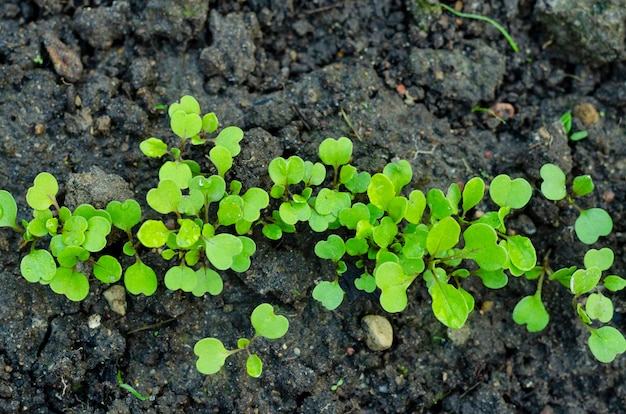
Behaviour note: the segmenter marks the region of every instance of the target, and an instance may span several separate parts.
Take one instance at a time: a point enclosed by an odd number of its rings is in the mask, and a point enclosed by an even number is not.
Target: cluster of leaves
[[[200,116],[200,107],[196,99],[190,96],[184,96],[179,103],[172,104],[168,110],[171,120],[171,129],[179,139],[179,146],[169,148],[161,139],[153,137],[142,142],[140,148],[146,156],[156,158],[168,155],[173,159],[164,162],[160,168],[158,186],[147,193],[147,204],[156,211],[164,215],[174,213],[177,219],[174,228],[170,227],[162,220],[145,220],[136,235],[143,246],[160,249],[161,257],[167,260],[175,259],[178,263],[166,272],[164,283],[169,290],[181,290],[201,296],[207,293],[218,295],[223,289],[222,279],[216,270],[246,271],[250,265],[250,256],[257,250],[253,239],[243,236],[260,217],[260,211],[269,204],[268,193],[258,188],[252,188],[241,194],[242,184],[234,179],[227,185],[225,175],[233,165],[233,158],[240,153],[239,143],[243,137],[243,131],[236,127],[223,128],[213,139],[208,137],[218,129],[218,120],[214,113]],[[194,160],[183,159],[183,151],[186,145],[202,145],[211,140],[214,144],[208,154],[217,171],[217,174],[209,175],[202,174],[199,166]],[[229,232],[218,231],[219,227],[234,225],[236,235]],[[217,206],[216,212],[210,208],[214,202]]]
[[[596,207],[588,209],[583,209],[574,202],[576,198],[585,196],[591,193],[595,188],[592,178],[588,175],[584,175],[575,177],[571,185],[571,189],[568,193],[566,185],[567,178],[565,174],[557,165],[551,164],[544,164],[540,170],[540,175],[543,180],[541,187],[541,191],[547,199],[555,201],[565,200],[577,210],[579,215],[575,222],[574,229],[577,236],[581,242],[590,245],[594,243],[602,236],[607,236],[612,232],[613,224],[611,217],[605,210]]]
[[[565,130],[566,135],[570,141],[579,141],[588,137],[588,131],[584,130],[574,131],[572,129],[573,119],[572,114],[569,110],[561,116],[560,120]]]
[[[250,346],[257,340],[262,337],[269,339],[279,339],[285,335],[289,327],[289,322],[284,316],[275,314],[273,308],[270,304],[264,303],[255,308],[251,315],[250,320],[255,332],[254,336],[250,339],[246,338],[242,338],[237,341],[237,348],[232,350],[226,349],[221,341],[216,338],[205,338],[198,341],[194,347],[194,352],[198,358],[196,365],[198,371],[206,375],[214,374],[220,371],[224,365],[227,358],[232,355],[245,350],[248,354],[246,365],[246,369],[248,374],[253,377],[258,378],[262,373],[263,364],[259,356],[249,352]]]
[[[390,313],[404,310],[408,303],[407,290],[420,275],[432,297],[434,315],[448,327],[461,328],[474,306],[474,297],[461,286],[464,279],[474,275],[481,278],[486,286],[496,289],[507,284],[507,271],[517,277],[535,268],[536,251],[529,239],[520,235],[506,235],[505,219],[512,209],[523,208],[533,193],[530,184],[521,178],[513,180],[505,175],[498,176],[491,183],[489,194],[498,209],[473,220],[468,219],[468,213],[481,202],[485,193],[485,183],[478,177],[467,182],[462,191],[457,184],[451,185],[445,193],[439,189],[431,189],[426,195],[419,190],[413,190],[406,196],[401,193],[412,178],[412,167],[404,160],[387,164],[383,171],[372,176],[351,166],[352,144],[348,138],[328,138],[321,143],[318,152],[323,165],[332,167],[333,179],[331,188],[323,188],[313,197],[311,183],[306,177],[316,175],[314,183],[321,182],[326,173],[316,164],[304,162],[293,156],[285,163],[270,165],[270,174],[280,191],[272,191],[272,196],[283,197],[279,210],[273,214],[277,221],[293,225],[298,221],[308,221],[312,230],[343,229],[336,232],[349,237],[332,234],[316,244],[315,253],[322,258],[332,260],[336,270],[334,280],[318,283],[312,295],[331,311],[342,303],[345,294],[338,280],[348,270],[348,264],[356,266],[360,275],[354,282],[355,288],[371,293],[379,288],[381,306]],[[289,186],[301,183],[304,178],[304,189],[299,194],[288,192]],[[307,175],[307,171],[319,169],[319,173]],[[301,168],[290,168],[294,160]],[[279,166],[282,174],[272,171]],[[295,211],[304,213],[291,215]]]
[[[609,326],[594,328],[590,321],[608,322],[613,314],[613,303],[600,292],[604,289],[615,291],[626,287],[626,280],[614,275],[607,276],[600,285],[601,273],[612,265],[605,250],[589,252],[585,258],[585,269],[571,267],[554,272],[548,265],[537,265],[536,251],[530,239],[520,234],[508,234],[505,222],[512,209],[522,209],[529,201],[534,190],[525,179],[499,175],[491,181],[488,192],[491,202],[480,206],[495,205],[496,209],[470,219],[470,213],[482,202],[486,194],[486,183],[476,176],[462,186],[453,183],[445,193],[436,187],[425,194],[419,190],[403,192],[412,179],[411,165],[403,160],[387,164],[383,171],[372,176],[350,165],[353,147],[350,140],[327,138],[318,147],[321,164],[302,160],[298,157],[273,160],[268,169],[275,184],[270,195],[280,200],[280,207],[273,212],[273,222],[265,225],[266,236],[277,239],[285,231],[293,231],[298,222],[308,222],[311,229],[318,232],[336,231],[315,245],[316,256],[333,261],[335,272],[334,279],[320,282],[313,291],[313,297],[331,311],[342,303],[345,293],[339,279],[354,268],[359,276],[352,282],[355,288],[371,294],[378,289],[381,306],[388,312],[402,312],[409,304],[408,290],[417,279],[422,279],[431,296],[433,314],[446,326],[457,329],[463,326],[474,307],[474,298],[463,286],[463,281],[472,276],[480,278],[486,287],[496,289],[506,286],[510,275],[538,281],[535,293],[520,300],[513,312],[513,320],[533,332],[543,330],[549,322],[549,316],[542,299],[542,286],[546,275],[564,284],[574,295],[574,302],[579,318],[590,330],[589,347],[598,360],[608,362],[626,349],[626,342],[619,331]],[[596,208],[583,210],[574,203],[574,197],[586,195],[594,189],[590,176],[575,177],[570,197],[565,192],[565,175],[555,166],[548,164],[541,170],[543,194],[552,200],[566,199],[581,212],[574,228],[581,241],[590,244],[612,231],[612,221],[606,211]],[[332,183],[328,188],[322,185],[327,172],[325,166],[332,167]]]
[[[16,222],[17,206],[11,194],[3,190],[0,191],[0,226],[10,227],[22,233],[25,245],[30,245],[30,251],[21,259],[20,270],[24,278],[30,282],[48,285],[55,293],[63,294],[72,301],[81,301],[89,294],[89,275],[93,274],[96,278],[106,284],[114,283],[121,279],[123,269],[118,259],[110,255],[100,254],[96,260],[92,255],[100,252],[107,246],[107,238],[114,226],[125,231],[138,223],[141,217],[141,209],[133,199],[122,203],[115,201],[110,203],[105,210],[95,208],[88,204],[79,205],[73,212],[65,206],[59,206],[56,197],[59,188],[56,178],[47,172],[42,172],[36,176],[32,187],[28,189],[26,199],[33,212],[33,219],[29,221],[23,220],[20,227]],[[137,256],[137,262],[126,269],[125,280],[130,291],[137,278],[143,278],[138,269],[143,265]],[[156,291],[156,276],[153,288]]]

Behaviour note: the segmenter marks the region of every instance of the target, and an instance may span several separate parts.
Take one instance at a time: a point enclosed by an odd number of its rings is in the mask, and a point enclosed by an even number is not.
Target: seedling
[[[130,385],[124,382],[121,375],[121,371],[119,369],[116,376],[118,382],[118,386],[134,395],[136,398],[142,401],[148,401],[146,400],[154,401],[156,396],[152,395],[148,396],[144,396],[136,390]]]
[[[88,204],[80,205],[72,212],[66,206],[60,207],[56,198],[59,187],[56,178],[51,174],[44,172],[36,176],[32,187],[29,188],[26,197],[28,205],[33,209],[33,217],[31,221],[22,220],[22,227],[16,223],[17,208],[14,198],[4,190],[0,191],[0,227],[10,227],[22,233],[25,245],[30,244],[30,251],[21,259],[20,270],[23,277],[30,282],[48,285],[55,293],[63,294],[72,301],[81,301],[88,295],[90,286],[87,274],[91,273],[102,282],[108,284],[117,282],[122,276],[122,267],[117,259],[109,255],[98,255],[97,260],[91,256],[102,251],[107,243],[107,238],[113,225],[119,228],[121,221],[128,231],[140,220],[141,212],[138,205],[132,200],[126,200],[125,205],[135,207],[121,219],[119,214],[112,214],[106,210],[99,210]],[[126,273],[126,282],[134,278],[127,273],[132,267]],[[150,294],[156,290],[156,276],[154,284]]]
[[[164,282],[169,290],[181,290],[201,296],[208,292],[214,296],[222,292],[223,282],[217,271],[231,269],[238,272],[246,271],[250,265],[250,257],[257,249],[252,239],[244,236],[260,218],[260,211],[269,204],[269,196],[263,189],[252,188],[241,194],[241,183],[235,180],[231,181],[227,188],[226,174],[233,164],[233,157],[239,154],[243,132],[237,127],[226,127],[213,138],[209,136],[219,128],[217,117],[212,113],[201,116],[199,103],[192,96],[183,96],[179,103],[172,104],[168,110],[172,130],[179,139],[177,147],[169,147],[163,140],[153,137],[142,142],[140,148],[147,157],[158,158],[169,155],[173,160],[164,162],[160,169],[158,186],[149,191],[146,198],[150,207],[162,214],[176,214],[178,227],[171,229],[161,220],[145,220],[137,233],[138,240],[146,247],[160,249],[161,256],[166,260],[177,259],[178,263],[166,272]],[[217,174],[203,175],[197,163],[183,158],[185,146],[189,143],[196,146],[211,142],[215,144],[208,155],[217,170]],[[218,231],[219,227],[235,225],[237,235]],[[218,203],[216,216],[211,217],[211,203]]]
[[[515,52],[519,52],[519,48],[509,33],[502,26],[492,19],[488,17],[480,15],[460,12],[447,5],[443,3],[439,3],[440,7],[459,17],[472,19],[484,21],[494,26],[497,30],[501,32],[508,42],[511,47]]]
[[[560,119],[563,126],[565,130],[566,135],[570,141],[575,141],[573,142],[579,141],[588,137],[588,133],[586,130],[576,131],[572,131],[572,113],[569,111],[563,114]]]
[[[195,365],[200,373],[207,375],[211,375],[220,371],[224,365],[227,357],[245,350],[248,354],[246,365],[247,373],[252,377],[257,378],[261,376],[263,367],[262,361],[259,356],[250,352],[250,348],[252,344],[262,337],[269,339],[278,339],[284,336],[288,330],[289,326],[289,322],[284,316],[275,314],[271,304],[263,303],[255,308],[251,315],[250,319],[255,331],[254,336],[250,339],[242,338],[237,341],[237,348],[232,350],[226,349],[221,341],[216,338],[205,338],[198,341],[194,347],[194,352],[198,359]]]
[[[540,169],[540,174],[543,180],[541,187],[541,191],[546,198],[554,201],[565,200],[578,211],[579,215],[575,222],[574,229],[577,236],[581,242],[590,245],[596,242],[602,236],[607,236],[612,232],[613,224],[611,217],[605,210],[596,207],[588,209],[581,208],[574,200],[578,197],[582,197],[589,194],[594,190],[594,186],[592,178],[588,175],[578,176],[574,178],[569,192],[567,191],[566,182],[566,177],[562,170],[557,166],[553,164],[546,164]]]

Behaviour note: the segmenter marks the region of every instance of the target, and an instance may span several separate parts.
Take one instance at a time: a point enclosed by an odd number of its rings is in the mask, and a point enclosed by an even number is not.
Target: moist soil
[[[146,218],[157,216],[145,204],[145,193],[158,183],[159,161],[145,158],[138,143],[151,136],[172,139],[164,106],[189,93],[197,98],[205,112],[215,111],[222,125],[239,125],[246,133],[230,177],[249,187],[271,188],[266,166],[273,157],[296,155],[315,162],[319,143],[326,137],[348,136],[354,141],[354,166],[375,173],[391,160],[407,159],[414,169],[411,187],[427,191],[481,176],[487,181],[502,172],[538,184],[538,170],[546,161],[560,165],[571,176],[590,173],[596,185],[594,192],[579,203],[607,209],[615,224],[613,233],[592,246],[613,248],[616,258],[611,273],[623,274],[626,150],[622,125],[626,104],[626,65],[624,59],[625,1],[497,0],[451,4],[463,11],[491,17],[506,27],[521,49],[515,53],[500,32],[486,22],[457,17],[422,0],[204,1],[4,0],[0,8],[0,185],[18,199],[20,219],[30,217],[24,193],[40,170],[54,174],[61,184],[60,199],[70,205],[88,202],[100,208],[113,198],[133,197],[143,205]],[[75,304],[43,285],[26,282],[20,275],[20,235],[6,228],[0,231],[0,412],[146,413],[407,413],[424,412],[485,413],[618,413],[626,408],[626,357],[605,365],[595,360],[587,347],[588,334],[571,308],[571,295],[557,282],[546,282],[542,294],[552,320],[544,332],[530,333],[513,322],[510,312],[518,301],[536,290],[536,282],[512,277],[505,289],[489,290],[473,279],[467,287],[477,299],[476,307],[462,331],[448,331],[432,314],[429,295],[419,280],[409,290],[410,303],[403,313],[386,314],[373,297],[355,297],[329,312],[310,296],[318,281],[332,280],[332,267],[312,254],[314,243],[324,237],[303,227],[279,242],[269,242],[256,228],[251,236],[258,246],[248,273],[222,272],[224,291],[216,296],[197,297],[162,287],[151,297],[127,295],[127,314],[116,314],[102,295],[107,286],[94,282],[86,300]],[[572,233],[576,210],[566,204],[546,202],[537,191],[532,203],[512,217],[508,229],[531,237],[540,257],[548,256],[552,267],[580,266],[587,248]],[[208,377],[196,372],[193,345],[201,338],[215,336],[233,349],[238,338],[252,335],[249,314],[261,302],[269,302],[290,321],[289,334],[277,341],[260,340],[254,347],[264,362],[264,374],[257,380],[246,375],[244,355],[230,357],[221,373]],[[384,351],[371,351],[360,319],[369,314],[384,315],[393,325],[393,347]],[[569,142],[558,118],[568,110],[574,113],[573,130],[589,132],[587,139]],[[613,326],[625,332],[624,295],[617,293]],[[142,260],[156,268],[160,281],[166,268],[156,252],[144,250]],[[195,148],[187,154],[211,172],[205,148]],[[143,401],[118,385],[118,370],[124,381],[151,399]],[[121,256],[120,242],[108,248]]]

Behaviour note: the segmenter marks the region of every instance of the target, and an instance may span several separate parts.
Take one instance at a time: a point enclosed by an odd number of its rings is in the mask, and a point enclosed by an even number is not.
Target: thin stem
[[[488,17],[480,15],[460,12],[447,5],[440,3],[439,6],[445,9],[455,15],[463,18],[467,18],[484,21],[490,24],[500,31],[515,52],[519,52],[519,48],[508,32],[502,26],[492,19]]]

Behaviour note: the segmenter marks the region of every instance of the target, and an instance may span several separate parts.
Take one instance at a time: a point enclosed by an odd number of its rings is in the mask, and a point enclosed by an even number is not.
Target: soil
[[[145,159],[138,144],[152,135],[169,139],[167,114],[159,107],[192,93],[205,111],[215,111],[222,125],[237,125],[247,133],[231,175],[245,185],[270,188],[267,165],[273,157],[295,155],[316,161],[318,144],[326,137],[349,136],[355,144],[354,165],[375,173],[392,159],[409,159],[415,174],[411,186],[424,191],[481,176],[487,179],[503,173],[537,182],[539,166],[550,160],[572,175],[591,174],[597,189],[581,205],[605,208],[615,221],[614,232],[592,247],[611,247],[617,256],[612,272],[624,275],[626,138],[622,123],[626,110],[625,0],[491,0],[453,4],[465,12],[489,16],[506,27],[521,49],[515,53],[500,32],[484,21],[459,18],[422,0],[251,0],[245,1],[167,0],[3,0],[0,11],[0,187],[13,193],[20,206],[19,218],[31,217],[23,197],[38,171],[52,172],[62,185],[62,199],[99,204],[128,193],[145,206],[145,193],[157,183],[158,161]],[[406,312],[387,315],[374,299],[359,297],[330,312],[310,297],[315,283],[332,278],[332,269],[311,252],[319,236],[304,228],[278,243],[267,241],[258,230],[252,236],[258,247],[249,273],[222,273],[226,285],[221,295],[200,297],[159,288],[153,297],[127,295],[127,315],[114,313],[102,295],[106,287],[94,282],[87,300],[76,304],[38,284],[30,284],[20,276],[20,236],[5,228],[0,233],[0,412],[147,413],[217,412],[228,413],[410,413],[419,412],[490,413],[626,413],[626,357],[605,365],[596,361],[587,347],[587,335],[571,307],[571,295],[557,282],[546,283],[543,296],[552,319],[546,331],[532,334],[512,322],[511,311],[520,298],[535,291],[535,283],[511,277],[507,288],[491,292],[476,281],[468,287],[478,300],[465,329],[451,333],[433,317],[427,292],[415,283]],[[264,373],[258,380],[246,376],[242,355],[230,358],[223,371],[209,378],[195,371],[194,343],[212,335],[234,348],[237,338],[252,335],[248,314],[260,302],[269,302],[290,319],[290,331],[279,341],[260,341],[255,349],[264,361]],[[510,222],[509,228],[532,238],[540,257],[548,254],[553,268],[580,265],[587,247],[578,242],[572,230],[576,212],[570,207],[545,201],[539,196]],[[367,349],[361,318],[369,314],[385,315],[394,328],[394,345],[384,352]],[[574,130],[588,130],[588,139],[569,143],[558,118],[566,111],[574,111]],[[624,294],[616,294],[614,326],[625,332]],[[140,393],[155,397],[144,402],[118,386],[117,372]],[[155,252],[144,251],[143,260],[161,270],[164,266]],[[202,148],[189,154],[211,170]],[[474,107],[491,108],[506,122],[501,121]]]

